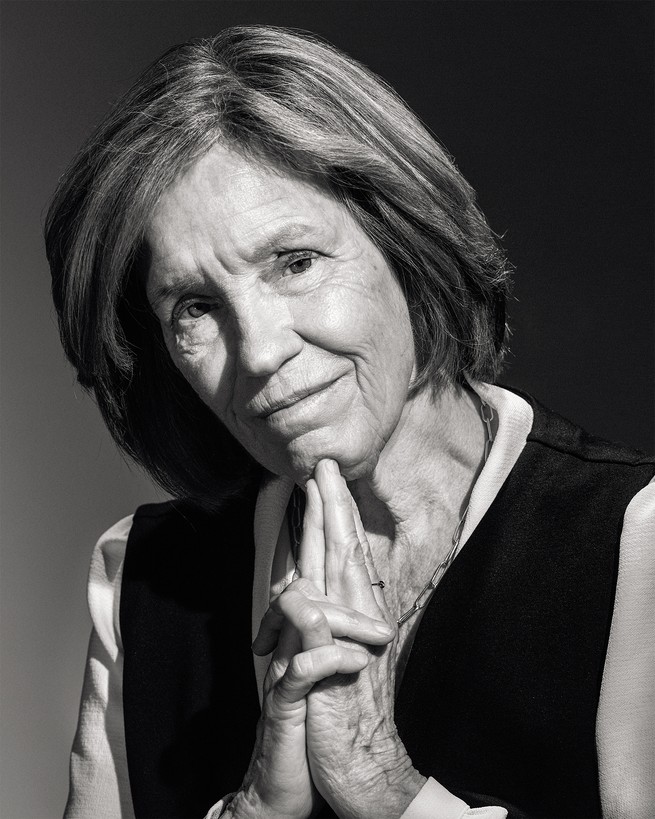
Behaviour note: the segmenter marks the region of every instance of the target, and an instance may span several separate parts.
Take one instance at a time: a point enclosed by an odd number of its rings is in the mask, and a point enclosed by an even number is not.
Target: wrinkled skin
[[[259,463],[276,474],[290,474],[304,485],[321,458],[334,458],[349,479],[371,472],[403,409],[414,364],[412,332],[404,296],[383,255],[358,226],[345,207],[308,180],[295,179],[217,146],[186,171],[162,197],[145,234],[151,257],[147,280],[148,297],[161,323],[164,338],[173,361],[198,394]]]
[[[399,817],[425,781],[414,769],[397,734],[393,718],[397,641],[395,625],[380,589],[371,585],[377,575],[363,527],[343,476],[351,481],[371,477],[405,410],[414,364],[412,332],[404,296],[385,258],[342,205],[309,179],[296,178],[217,145],[188,169],[163,195],[145,233],[150,255],[146,289],[172,360],[200,397],[257,461],[273,473],[290,476],[306,489],[308,501],[298,577],[272,604],[253,648],[262,655],[274,651],[265,684],[263,711],[250,767],[228,812],[235,817],[309,817],[325,798],[341,817]]]
[[[394,721],[394,699],[398,641],[394,620],[387,608],[382,589],[371,585],[378,577],[356,507],[334,462],[321,462],[316,473],[323,505],[323,538],[319,534],[309,548],[325,555],[325,583],[331,598],[352,609],[388,623],[393,630],[394,639],[383,648],[372,651],[368,665],[353,679],[328,679],[313,688],[308,697],[307,733],[308,753],[313,780],[321,793],[339,815],[344,817],[399,816],[415,796],[425,780],[414,768],[397,733]]]
[[[291,813],[292,802],[288,797],[280,813],[267,813],[280,790],[271,783],[271,795],[267,795],[258,775],[264,759],[286,760],[279,719],[275,736],[269,740],[275,751],[256,749],[244,792],[234,801],[234,815],[311,815],[301,808],[317,809],[315,790],[343,817],[399,817],[426,781],[414,768],[398,736],[393,719],[397,636],[380,588],[371,584],[375,571],[363,528],[347,486],[333,461],[321,461],[316,471],[316,480],[307,483],[307,508],[298,572],[301,576],[276,599],[265,617],[253,647],[257,653],[266,654],[281,635],[267,678],[264,711],[267,718],[280,690],[291,690],[287,679],[304,679],[293,691],[295,710],[285,699],[299,729],[303,719],[308,764],[298,764],[302,755],[301,736],[289,744],[295,764],[294,796],[304,795],[298,813]],[[287,643],[292,625],[300,643],[293,668],[288,664]],[[360,656],[353,640],[378,648]],[[351,671],[360,671],[347,677],[346,661],[352,661]],[[338,676],[326,675],[334,668]]]

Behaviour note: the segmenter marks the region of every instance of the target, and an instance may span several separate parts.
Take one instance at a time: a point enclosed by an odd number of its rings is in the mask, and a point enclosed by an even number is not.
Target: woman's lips
[[[274,404],[264,412],[260,414],[261,418],[266,419],[280,412],[291,408],[302,402],[309,397],[317,395],[326,390],[339,380],[340,376],[310,387],[304,388],[287,396]]]

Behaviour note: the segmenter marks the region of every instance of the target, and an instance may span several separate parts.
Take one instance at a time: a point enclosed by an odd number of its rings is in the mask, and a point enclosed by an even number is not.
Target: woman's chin
[[[338,463],[341,473],[348,482],[372,476],[379,457],[379,452],[372,456],[367,456],[362,453],[347,452],[336,448],[328,448],[322,452],[291,453],[284,473],[293,478],[296,483],[302,486],[314,475],[316,467],[321,460],[330,459]]]

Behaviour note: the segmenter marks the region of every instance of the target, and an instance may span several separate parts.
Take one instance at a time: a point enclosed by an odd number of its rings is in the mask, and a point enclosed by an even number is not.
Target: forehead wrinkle
[[[171,273],[170,279],[165,275],[164,281],[160,284],[151,289],[148,287],[148,298],[153,309],[157,309],[162,304],[171,299],[176,298],[180,295],[185,292],[197,290],[204,288],[206,284],[205,277],[198,273],[190,271]]]
[[[329,217],[325,212],[325,199],[329,199],[329,204],[336,204],[330,197],[313,185],[260,166],[259,173],[254,176],[246,169],[232,174],[233,181],[244,173],[247,181],[242,185],[239,180],[226,199],[219,192],[216,196],[215,216],[224,218],[232,247],[240,258],[254,262],[265,261],[267,257],[287,244],[305,237],[323,236],[328,225]]]
[[[145,242],[150,252],[150,258],[146,275],[146,294],[151,305],[154,310],[168,299],[178,295],[184,290],[192,290],[203,287],[206,282],[205,270],[200,258],[201,244],[196,242],[185,247],[183,242],[174,247],[170,242],[171,235],[167,227],[165,220],[158,225],[156,217],[146,232]],[[194,235],[193,230],[189,233],[185,231],[189,235]]]
[[[300,239],[308,242],[322,235],[324,231],[318,226],[303,221],[293,220],[288,221],[284,219],[276,220],[277,226],[263,225],[253,228],[249,235],[254,239],[251,245],[246,237],[240,250],[240,255],[251,263],[260,263],[265,261],[275,254],[293,244],[297,244]]]
[[[286,250],[313,250],[316,239],[328,251],[347,223],[347,216],[331,196],[314,185],[277,173],[266,167],[246,167],[235,165],[229,155],[219,158],[227,167],[216,169],[216,161],[212,160],[208,168],[202,159],[171,186],[156,208],[146,235],[152,254],[148,276],[153,304],[158,304],[183,290],[206,286],[208,276],[214,283],[216,274],[221,280],[225,274],[257,273],[245,265],[262,265]],[[199,199],[205,203],[199,208]]]

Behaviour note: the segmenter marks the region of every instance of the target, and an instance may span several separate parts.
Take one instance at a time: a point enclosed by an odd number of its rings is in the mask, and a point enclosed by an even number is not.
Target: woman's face
[[[151,256],[147,280],[148,298],[159,319],[170,355],[190,385],[255,459],[272,472],[306,480],[321,457],[335,458],[349,479],[369,474],[397,423],[406,400],[414,364],[412,333],[405,298],[385,259],[343,206],[311,182],[285,175],[218,145],[189,168],[163,195],[148,226],[147,240]]]

